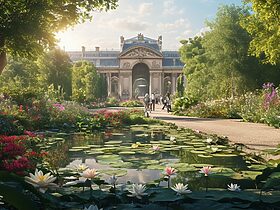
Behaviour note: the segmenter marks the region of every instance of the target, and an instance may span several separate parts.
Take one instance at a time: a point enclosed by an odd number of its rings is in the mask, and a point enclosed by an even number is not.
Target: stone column
[[[152,80],[153,72],[152,74],[150,70],[150,75],[149,88],[149,94],[151,97],[152,89]]]
[[[176,75],[174,72],[172,75],[172,94],[175,94],[176,90]]]
[[[163,91],[162,92],[162,88],[163,84],[162,86],[163,80],[163,73],[159,73],[159,94],[162,95]]]
[[[122,90],[123,76],[121,75],[119,75],[119,96],[121,100],[122,98]]]
[[[107,73],[106,75],[107,79],[107,83],[108,87],[107,86],[108,93],[108,97],[110,97],[111,93],[111,73]]]
[[[129,98],[132,99],[132,97],[133,85],[132,82],[133,82],[132,79],[132,72],[130,72],[129,75]]]

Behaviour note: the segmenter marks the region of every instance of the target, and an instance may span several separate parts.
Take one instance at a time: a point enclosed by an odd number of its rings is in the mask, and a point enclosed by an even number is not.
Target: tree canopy
[[[1,73],[6,64],[6,53],[14,55],[19,55],[25,57],[34,57],[42,53],[44,49],[47,49],[55,45],[56,41],[55,37],[55,33],[68,27],[91,18],[94,10],[107,10],[116,8],[118,0],[28,0],[30,1],[22,0],[0,0],[0,73]]]
[[[249,32],[253,39],[250,44],[250,48],[249,50],[250,54],[262,59],[264,62],[273,64],[280,63],[280,24],[279,26],[280,20],[280,0],[245,0],[245,2],[252,5],[253,13],[247,16],[242,20],[241,25]]]
[[[265,82],[269,81],[279,85],[280,74],[278,65],[274,66],[267,64],[262,64],[255,56],[248,56],[248,49],[252,39],[249,34],[240,24],[240,20],[244,17],[249,15],[248,9],[232,5],[226,5],[219,8],[216,17],[213,21],[207,22],[207,26],[212,29],[201,37],[196,37],[181,41],[183,45],[180,49],[181,60],[186,64],[184,70],[187,80],[187,95],[191,95],[201,100],[216,99],[226,97],[232,97],[260,87]]]

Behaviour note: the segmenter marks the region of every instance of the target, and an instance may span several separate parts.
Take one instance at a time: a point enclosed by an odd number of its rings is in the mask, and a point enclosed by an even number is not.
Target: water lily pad
[[[122,151],[117,154],[121,155],[134,155],[135,153],[135,151]]]
[[[72,148],[67,151],[72,152],[78,152],[83,151],[83,149],[77,148]]]

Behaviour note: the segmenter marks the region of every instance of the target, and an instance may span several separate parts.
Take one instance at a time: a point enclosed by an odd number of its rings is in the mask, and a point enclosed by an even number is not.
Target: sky
[[[134,37],[141,33],[150,38],[157,39],[161,34],[163,38],[163,50],[177,50],[180,46],[180,40],[187,39],[207,30],[205,23],[206,20],[213,20],[220,5],[228,4],[242,5],[242,0],[119,0],[119,5],[116,10],[112,10],[107,12],[93,12],[93,20],[75,26],[57,34],[58,43],[61,48],[67,51],[76,50],[81,50],[81,46],[85,46],[86,50],[93,50],[97,46],[102,50],[119,50],[120,36],[124,36],[125,39]]]

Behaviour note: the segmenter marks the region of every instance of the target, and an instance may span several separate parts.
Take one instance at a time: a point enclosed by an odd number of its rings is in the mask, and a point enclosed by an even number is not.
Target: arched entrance
[[[134,98],[143,97],[147,93],[149,93],[149,84],[150,78],[149,67],[145,64],[143,63],[139,63],[135,65],[132,70],[132,78],[133,96]]]

